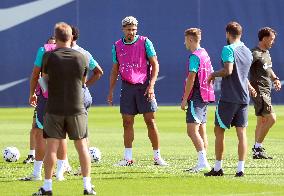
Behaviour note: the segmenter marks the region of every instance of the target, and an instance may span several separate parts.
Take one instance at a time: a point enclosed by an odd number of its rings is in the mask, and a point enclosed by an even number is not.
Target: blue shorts
[[[43,121],[44,123],[43,119],[45,114],[45,108],[47,101],[47,99],[42,96],[44,95],[40,94],[37,98],[37,105],[35,111],[36,109],[35,115],[36,113],[35,118],[35,128],[43,129]]]
[[[188,103],[188,108],[186,114],[186,123],[195,123],[202,124],[206,123],[207,119],[207,109],[208,103],[204,102],[200,100],[189,100]]]
[[[123,114],[134,115],[139,114],[137,113],[142,114],[150,112],[156,112],[157,110],[157,103],[155,97],[153,100],[149,101],[147,100],[147,96],[144,96],[144,94],[148,85],[147,83],[143,84],[131,84],[124,81],[122,81],[121,93],[120,98],[120,113]]]
[[[246,127],[248,124],[248,104],[241,104],[219,101],[217,107],[216,106],[215,119],[215,125],[218,126],[219,126],[224,129],[228,129],[231,127],[229,126],[242,127]]]

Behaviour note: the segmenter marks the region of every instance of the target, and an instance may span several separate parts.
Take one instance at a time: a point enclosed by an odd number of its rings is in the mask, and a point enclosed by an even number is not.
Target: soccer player
[[[276,115],[273,109],[271,101],[271,88],[272,84],[277,92],[281,89],[281,83],[279,79],[272,69],[272,63],[270,55],[269,50],[274,43],[276,35],[276,31],[269,27],[264,27],[259,30],[258,35],[259,40],[258,45],[252,51],[253,57],[253,61],[250,70],[250,81],[252,86],[256,89],[257,93],[257,97],[252,98],[254,105],[255,110],[255,114],[257,117],[257,122],[255,132],[255,143],[252,149],[253,153],[253,159],[272,159],[272,157],[268,155],[265,150],[262,146],[264,139],[271,128],[275,124],[276,120]]]
[[[242,30],[241,25],[236,22],[229,22],[226,27],[226,36],[228,45],[223,47],[221,58],[223,67],[221,70],[214,72],[208,77],[208,83],[214,81],[215,77],[222,77],[221,90],[221,94],[220,99],[216,108],[215,117],[215,126],[214,130],[215,134],[215,153],[216,159],[214,168],[210,172],[203,174],[206,176],[223,176],[223,171],[222,166],[224,147],[224,136],[225,130],[230,128],[230,126],[235,126],[238,139],[238,162],[237,171],[235,175],[236,177],[240,177],[244,175],[244,167],[247,150],[247,144],[246,127],[248,123],[248,115],[249,91],[255,95],[255,90],[250,85],[248,79],[248,75],[252,60],[252,55],[249,49],[241,42]]]
[[[215,102],[215,96],[213,86],[211,83],[207,83],[207,79],[209,75],[213,72],[213,68],[211,64],[210,58],[208,54],[205,49],[200,47],[201,35],[201,30],[197,28],[190,28],[185,31],[185,43],[186,49],[190,50],[191,54],[189,57],[189,63],[187,66],[187,75],[184,92],[181,104],[181,109],[186,111],[186,105],[188,105],[186,114],[187,132],[193,143],[197,152],[198,160],[196,166],[187,170],[187,171],[195,173],[206,170],[210,170],[210,167],[206,157],[206,153],[208,142],[206,130],[207,107],[209,102]]]
[[[144,120],[147,126],[148,132],[148,136],[152,144],[154,156],[154,165],[166,166],[167,164],[162,158],[160,154],[160,148],[158,130],[155,121],[155,113],[157,109],[157,103],[155,98],[154,89],[155,82],[156,82],[159,69],[159,66],[156,53],[152,43],[147,37],[136,35],[137,31],[138,22],[136,18],[132,16],[128,16],[122,20],[122,28],[125,36],[114,43],[112,50],[113,60],[113,65],[110,77],[110,82],[109,93],[106,101],[111,105],[113,104],[113,92],[119,73],[121,77],[122,83],[120,101],[120,112],[122,116],[124,131],[124,144],[125,148],[124,153],[124,159],[115,164],[117,166],[129,166],[133,164],[132,155],[132,145],[134,138],[134,127],[133,129],[135,115],[139,114],[143,114]]]
[[[76,50],[71,49],[72,35],[72,28],[67,24],[62,22],[55,25],[54,32],[56,39],[56,47],[58,48],[51,52],[45,53],[43,60],[43,73],[48,75],[49,79],[48,84],[48,98],[46,106],[46,112],[44,122],[44,133],[47,143],[45,158],[44,162],[45,176],[44,185],[35,193],[32,195],[52,195],[52,176],[53,170],[56,160],[57,151],[61,141],[65,138],[67,132],[70,139],[73,140],[78,153],[83,176],[84,188],[83,195],[95,195],[96,193],[91,182],[90,174],[91,166],[86,138],[88,134],[87,127],[87,116],[83,101],[82,86],[84,85],[87,68],[87,62],[85,56]]]
[[[71,45],[72,49],[76,50],[82,53],[86,58],[89,63],[88,66],[88,70],[93,73],[87,80],[85,84],[82,88],[84,99],[84,105],[87,112],[92,103],[92,97],[88,89],[89,86],[93,84],[103,75],[103,71],[99,64],[98,63],[92,56],[88,51],[81,47],[77,44],[77,41],[79,37],[79,29],[76,27],[71,25],[73,38],[72,40],[72,44]],[[76,175],[80,175],[82,174],[81,169],[80,167],[74,174]],[[87,142],[89,142],[88,139]]]
[[[36,135],[37,131],[35,127],[36,125],[36,110],[35,108],[34,113],[32,125],[32,127],[30,131],[30,149],[29,153],[27,157],[27,158],[22,162],[26,164],[30,163],[33,163],[35,159],[35,151],[36,139]],[[51,37],[47,40],[46,44],[55,44],[55,39],[53,36]]]

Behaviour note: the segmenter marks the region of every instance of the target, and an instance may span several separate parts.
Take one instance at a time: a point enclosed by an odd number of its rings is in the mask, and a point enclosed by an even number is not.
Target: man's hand
[[[277,79],[273,81],[273,84],[276,91],[280,91],[281,87],[281,83],[279,79]]]
[[[213,75],[214,74],[211,74],[209,75],[207,80],[208,84],[212,84],[210,83],[214,84],[215,78]]]
[[[113,104],[113,92],[109,92],[109,93],[107,97],[107,102],[111,107]]]
[[[182,110],[186,110],[187,102],[187,100],[183,99],[181,103],[181,106],[180,106]]]
[[[37,98],[36,94],[33,94],[33,95],[29,97],[29,103],[32,107],[36,107],[37,105]]]
[[[256,92],[255,88],[253,88],[250,84],[249,86],[249,92],[252,97],[256,97],[257,96],[257,92]]]
[[[154,87],[153,87],[150,85],[149,84],[144,94],[144,96],[147,96],[147,100],[150,101],[154,99],[155,97],[154,91]]]

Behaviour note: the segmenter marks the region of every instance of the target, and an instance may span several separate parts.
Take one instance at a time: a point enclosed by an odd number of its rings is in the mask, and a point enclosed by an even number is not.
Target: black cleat
[[[268,156],[264,148],[263,147],[259,147],[257,148],[253,147],[252,149],[253,153],[253,159],[274,159],[270,156]]]
[[[46,191],[41,187],[38,191],[38,192],[32,194],[32,196],[45,195],[52,195],[52,191]]]
[[[90,191],[89,191],[85,189],[84,190],[83,194],[86,195],[96,195],[95,188],[94,190],[94,185],[92,185],[92,187]]]
[[[35,161],[35,157],[32,155],[28,155],[28,157],[22,162],[25,164],[33,163]]]
[[[220,171],[215,171],[213,167],[212,170],[210,172],[204,173],[204,176],[223,176],[224,174],[222,169],[218,170]]]
[[[243,177],[244,176],[244,172],[240,171],[241,172],[237,172],[235,175],[235,177]]]

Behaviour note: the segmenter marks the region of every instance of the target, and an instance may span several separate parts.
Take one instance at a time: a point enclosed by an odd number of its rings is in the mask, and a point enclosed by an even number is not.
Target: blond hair
[[[195,28],[190,28],[186,30],[185,29],[184,35],[187,36],[192,36],[196,42],[199,42],[201,39],[201,29]]]

